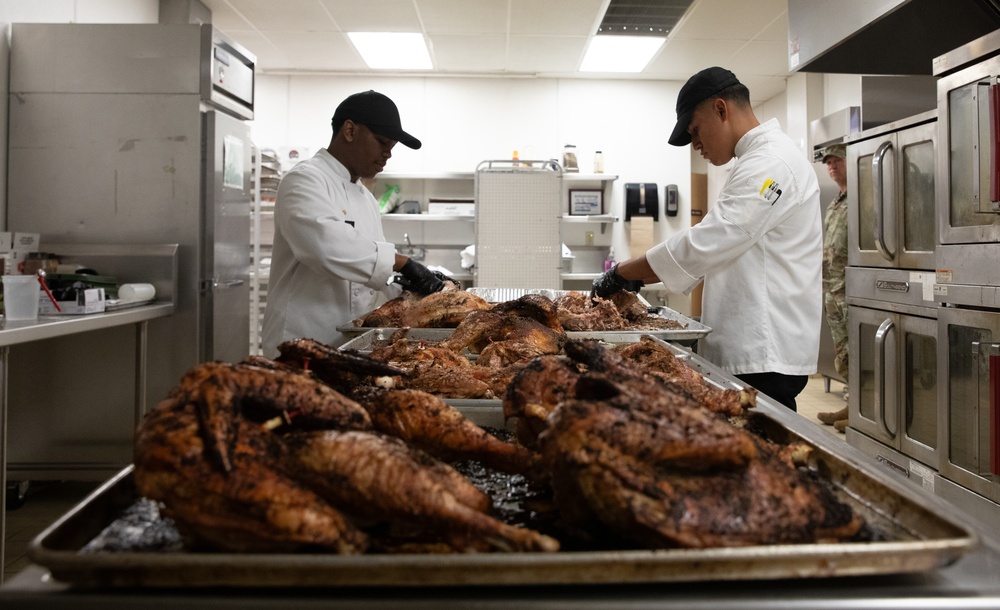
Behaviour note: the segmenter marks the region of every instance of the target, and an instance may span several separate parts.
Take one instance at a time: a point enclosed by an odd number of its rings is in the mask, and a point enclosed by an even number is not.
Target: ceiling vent
[[[691,6],[694,0],[611,0],[597,33],[626,35],[667,36],[673,29]]]

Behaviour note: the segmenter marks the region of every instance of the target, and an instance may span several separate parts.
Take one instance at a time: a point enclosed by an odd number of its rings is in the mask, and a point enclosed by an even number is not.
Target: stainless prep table
[[[0,604],[26,608],[129,608],[133,607],[164,608],[184,605],[194,608],[238,607],[243,608],[392,608],[404,606],[419,608],[463,607],[490,608],[741,608],[1000,608],[1000,543],[994,530],[937,497],[879,474],[872,459],[820,429],[818,425],[764,398],[757,407],[782,425],[823,450],[835,452],[840,458],[866,466],[890,486],[904,489],[906,494],[920,494],[920,500],[939,514],[956,514],[972,528],[981,540],[979,546],[965,553],[954,564],[931,571],[897,575],[862,576],[784,580],[746,580],[684,583],[523,586],[361,587],[270,589],[253,588],[81,590],[55,581],[42,567],[32,565],[0,589]]]

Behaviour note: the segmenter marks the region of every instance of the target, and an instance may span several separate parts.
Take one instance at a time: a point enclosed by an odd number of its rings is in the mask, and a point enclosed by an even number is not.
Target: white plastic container
[[[2,279],[4,291],[4,299],[5,319],[10,320],[36,320],[39,312],[39,301],[41,293],[41,287],[36,275],[4,275]]]

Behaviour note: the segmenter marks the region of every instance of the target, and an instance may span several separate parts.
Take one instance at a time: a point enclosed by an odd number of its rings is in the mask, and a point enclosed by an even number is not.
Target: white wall
[[[572,79],[385,77],[262,76],[258,77],[253,139],[262,148],[300,147],[314,151],[327,145],[331,136],[330,120],[337,105],[346,95],[371,88],[390,96],[399,107],[404,129],[423,141],[423,147],[416,151],[397,145],[387,168],[387,172],[473,172],[482,160],[509,159],[516,149],[521,159],[560,159],[564,144],[576,144],[582,173],[591,173],[593,151],[603,151],[606,173],[620,176],[613,184],[609,211],[623,218],[624,183],[633,182],[655,182],[660,186],[677,183],[680,195],[679,216],[658,221],[654,238],[661,240],[690,223],[690,149],[669,146],[666,141],[675,120],[674,104],[681,82]],[[624,222],[615,224],[612,243],[619,260],[630,255]]]
[[[0,87],[0,143],[0,219],[0,230],[7,230],[7,179],[6,175],[8,130],[7,124],[9,81],[10,23],[157,23],[159,16],[159,0],[0,0]]]

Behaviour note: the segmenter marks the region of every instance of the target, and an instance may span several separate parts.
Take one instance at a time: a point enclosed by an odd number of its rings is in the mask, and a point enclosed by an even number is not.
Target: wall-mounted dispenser
[[[649,216],[658,222],[659,211],[658,188],[657,183],[628,183],[624,185],[626,190],[625,205],[625,221],[629,221],[634,216]]]
[[[670,184],[665,186],[665,214],[670,217],[674,217],[678,215],[679,199],[678,187],[674,184]]]

